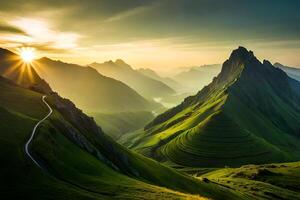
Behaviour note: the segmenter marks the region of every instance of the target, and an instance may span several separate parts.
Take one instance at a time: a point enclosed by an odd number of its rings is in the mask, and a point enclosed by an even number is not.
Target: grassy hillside
[[[143,96],[149,99],[160,98],[174,94],[176,94],[174,90],[164,83],[158,80],[148,77],[141,73],[137,70],[132,69],[130,65],[126,64],[123,60],[116,60],[115,62],[111,61],[103,63],[93,63],[90,65],[102,74],[106,76],[114,78],[123,82],[127,84]]]
[[[75,199],[103,199],[101,195],[95,195],[67,184],[61,182],[39,170],[25,155],[24,146],[35,123],[47,113],[47,109],[41,101],[41,94],[40,94],[15,86],[10,82],[0,77],[1,94],[0,92],[0,133],[0,146],[1,150],[0,157],[2,161],[1,167],[1,177],[0,181],[1,189],[1,198],[6,199],[57,199],[57,197]]]
[[[150,112],[145,111],[142,111],[138,112],[133,112],[111,113],[89,113],[89,115],[93,116],[93,117],[97,123],[103,130],[106,134],[110,136],[115,140],[116,140],[124,134],[130,132],[134,131],[138,129],[142,128],[154,118],[154,115]]]
[[[35,123],[47,114],[47,107],[41,102],[41,94],[19,87],[1,77],[0,84],[2,89],[0,99],[1,109],[0,113],[1,121],[0,125],[1,135],[1,160],[7,161],[1,164],[1,196],[10,199],[18,197],[36,199],[63,199],[67,198],[74,199],[140,199],[202,199],[197,195],[217,198],[238,199],[238,195],[227,189],[214,184],[208,184],[178,172],[154,161],[132,152],[117,144],[107,137],[96,125],[93,121],[79,110],[69,101],[61,98],[54,93],[48,96],[47,100],[54,111],[49,120],[42,124],[30,148],[34,156],[45,170],[38,169],[26,156],[23,149]],[[195,196],[188,193],[196,194]]]
[[[241,191],[244,194],[251,199],[300,199],[300,165],[299,161],[294,163],[271,164],[265,165],[248,165],[238,168],[227,168],[214,171],[208,173],[200,176],[198,178],[204,180],[214,182],[232,189]]]
[[[185,167],[211,167],[240,166],[246,164],[257,164],[275,162],[295,161],[300,159],[300,102],[300,83],[291,79],[282,71],[272,66],[268,61],[259,62],[252,53],[241,47],[232,53],[230,58],[223,65],[221,73],[207,86],[195,95],[187,98],[178,106],[160,115],[145,127],[144,131],[122,136],[121,142],[131,148],[148,156],[171,165],[179,165]]]

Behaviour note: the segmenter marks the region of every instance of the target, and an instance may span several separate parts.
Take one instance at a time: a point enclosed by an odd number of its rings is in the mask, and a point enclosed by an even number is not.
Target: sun
[[[35,58],[35,49],[30,47],[24,47],[20,49],[19,48],[20,54],[20,56],[25,63],[31,63]]]

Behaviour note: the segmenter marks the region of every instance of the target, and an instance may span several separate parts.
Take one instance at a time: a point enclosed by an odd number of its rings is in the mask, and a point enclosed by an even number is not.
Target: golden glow
[[[31,63],[35,58],[35,49],[33,48],[27,47],[23,47],[25,48],[21,48],[20,51],[20,56],[25,63]]]

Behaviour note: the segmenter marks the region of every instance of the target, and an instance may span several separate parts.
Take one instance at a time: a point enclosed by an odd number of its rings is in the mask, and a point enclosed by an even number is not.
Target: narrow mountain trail
[[[40,124],[44,122],[45,120],[49,118],[53,111],[49,104],[47,103],[45,99],[48,96],[44,95],[43,94],[42,99],[43,103],[48,107],[49,111],[49,113],[35,125],[33,129],[30,137],[26,143],[25,146],[25,152],[28,157],[32,160],[34,164],[40,168],[41,170],[49,175],[51,175],[48,171],[48,170],[41,166],[38,162],[32,155],[30,152],[29,147],[36,133],[36,131]],[[53,175],[55,178],[67,184],[69,184],[75,187],[84,191],[85,191],[96,194],[97,195],[101,195],[101,198],[104,194],[104,196],[108,195],[112,195],[110,193],[95,191],[72,182],[61,177],[56,177],[58,176]]]
[[[25,147],[25,152],[26,154],[35,164],[36,165],[40,168],[43,169],[41,165],[37,162],[31,154],[29,150],[29,146],[33,139],[35,135],[37,129],[39,125],[43,122],[51,115],[53,111],[52,109],[46,101],[45,102],[46,95],[44,95],[43,97],[42,95],[42,100],[47,107],[48,107],[49,111],[49,113],[35,125],[33,129],[30,137],[28,141],[26,142]]]

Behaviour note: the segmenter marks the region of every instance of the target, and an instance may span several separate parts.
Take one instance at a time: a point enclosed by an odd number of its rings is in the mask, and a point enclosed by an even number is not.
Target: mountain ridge
[[[115,62],[109,61],[102,63],[97,63],[95,62],[89,65],[94,67],[98,72],[109,77],[111,77],[121,81],[127,84],[138,92],[144,97],[149,99],[153,99],[158,97],[162,97],[174,94],[175,92],[174,90],[164,83],[160,81],[144,75],[137,70],[134,70],[131,66],[120,59],[117,59]]]
[[[209,85],[205,87],[194,96],[187,97],[180,105],[167,111],[156,118],[144,128],[144,134],[140,134],[139,138],[134,140],[130,147],[146,155],[162,161],[170,161],[185,166],[218,167],[228,165],[238,166],[242,164],[270,162],[281,162],[299,159],[300,129],[299,123],[300,115],[300,83],[290,78],[281,70],[272,66],[270,62],[265,60],[262,64],[252,52],[241,46],[231,53],[229,59],[224,62],[221,72]],[[233,137],[237,138],[235,143],[229,146],[225,145],[228,137]],[[246,147],[256,144],[257,148],[247,152]],[[206,126],[215,127],[206,130]],[[222,151],[226,151],[228,155],[223,155]],[[213,158],[219,157],[218,161]]]
[[[63,95],[71,99],[80,107],[91,112],[109,112],[132,111],[138,111],[147,110],[151,111],[162,106],[152,102],[148,101],[135,91],[124,83],[115,79],[104,76],[90,66],[85,67],[75,64],[65,63],[61,61],[57,61],[47,58],[43,58],[38,61],[40,67],[39,68],[38,73],[47,80],[54,89]]]

